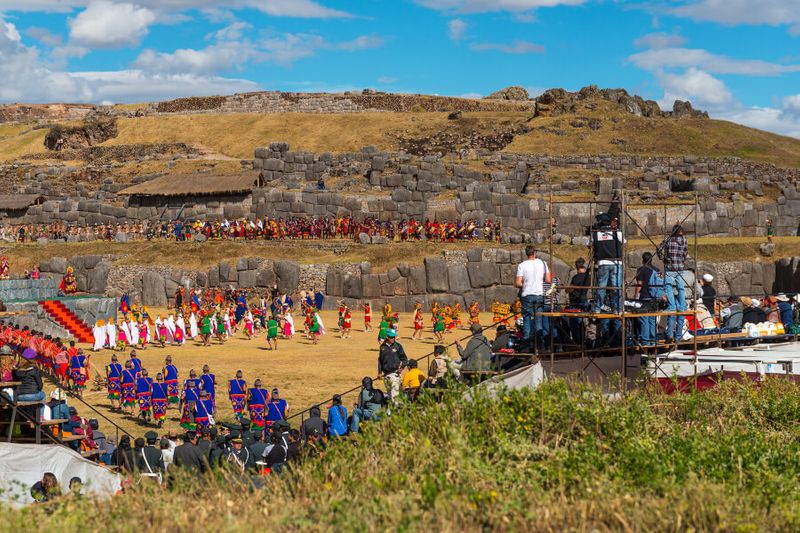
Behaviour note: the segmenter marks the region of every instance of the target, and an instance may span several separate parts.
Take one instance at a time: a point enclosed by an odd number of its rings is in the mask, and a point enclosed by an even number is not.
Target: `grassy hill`
[[[137,529],[193,530],[199,522],[209,531],[236,531],[273,526],[286,531],[736,531],[796,531],[800,526],[800,484],[800,433],[796,419],[800,406],[800,388],[779,379],[759,385],[728,382],[708,392],[669,396],[645,387],[614,401],[593,388],[556,379],[535,390],[513,391],[495,400],[480,396],[469,401],[455,395],[444,405],[422,402],[402,408],[384,422],[368,424],[358,437],[330,444],[323,460],[308,460],[290,476],[267,479],[264,489],[254,489],[222,476],[181,484],[169,493],[139,485],[126,495],[95,505],[67,498],[53,504],[0,513],[0,528],[5,531],[71,529],[126,531]]]
[[[493,148],[499,144],[505,151],[558,154],[598,154],[733,156],[790,167],[800,166],[800,140],[781,136],[723,121],[695,118],[636,117],[607,100],[589,98],[573,112],[554,117],[546,116],[533,118],[532,113],[520,111],[498,111],[464,112],[460,120],[448,120],[445,112],[380,112],[329,114],[284,113],[280,114],[239,113],[162,115],[137,118],[119,118],[119,136],[104,145],[180,142],[201,146],[222,157],[250,159],[255,148],[277,140],[289,142],[294,149],[321,152],[355,151],[367,145],[375,145],[384,151],[412,147],[480,147],[481,141]],[[0,125],[0,160],[15,159],[26,153],[44,153],[43,141],[46,130],[26,125]]]

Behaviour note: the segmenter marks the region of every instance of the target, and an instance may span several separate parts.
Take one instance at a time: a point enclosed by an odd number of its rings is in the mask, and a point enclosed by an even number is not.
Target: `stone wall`
[[[434,300],[465,305],[474,300],[487,309],[494,300],[509,301],[516,297],[517,290],[513,287],[517,264],[522,260],[522,250],[513,250],[477,247],[468,250],[446,251],[416,264],[401,262],[384,272],[375,272],[369,262],[346,264],[299,264],[293,261],[273,261],[261,258],[243,258],[234,263],[223,262],[202,272],[169,267],[140,265],[111,267],[105,293],[116,298],[127,292],[133,301],[156,307],[173,305],[176,288],[236,287],[268,289],[277,284],[280,291],[295,295],[302,290],[322,290],[328,295],[325,308],[334,308],[338,299],[354,304],[370,300],[375,307],[389,302],[399,311],[411,311],[418,300],[427,306]],[[791,257],[776,261],[746,262],[698,263],[699,275],[710,273],[716,278],[714,284],[720,295],[759,296],[781,292],[791,293],[800,292],[800,258]],[[565,285],[574,273],[569,266],[557,259],[552,262],[554,272]],[[643,250],[631,250],[626,258],[628,269],[626,279],[633,278]],[[72,258],[75,264],[91,265],[96,259]],[[79,276],[90,277],[76,270]],[[657,259],[654,264],[661,267]]]
[[[534,111],[535,103],[531,101],[517,102],[417,95],[389,94],[366,90],[362,94],[348,93],[305,93],[263,92],[245,93],[226,96],[180,98],[175,100],[152,104],[145,112],[149,114],[156,113],[286,113],[290,112],[311,113],[353,113],[371,111],[390,111],[399,112],[422,111],[434,112],[469,111]]]
[[[511,243],[544,242],[551,214],[550,197],[556,201],[551,210],[558,223],[557,242],[583,242],[584,231],[598,211],[605,210],[614,190],[626,189],[629,203],[639,205],[629,211],[647,234],[658,234],[684,218],[690,208],[681,206],[652,208],[647,205],[676,199],[672,191],[688,186],[699,194],[697,233],[705,236],[753,236],[765,234],[767,218],[771,220],[778,235],[797,235],[800,212],[800,171],[729,158],[602,156],[545,156],[486,152],[478,161],[436,156],[415,157],[404,153],[381,152],[370,146],[358,152],[333,155],[293,151],[287,143],[274,143],[256,150],[253,166],[260,171],[267,185],[241,197],[211,197],[175,200],[165,199],[144,207],[117,195],[121,187],[107,179],[91,198],[60,196],[28,209],[24,221],[43,224],[58,220],[88,225],[173,218],[198,219],[352,215],[357,219],[369,216],[383,220],[418,219],[501,219],[505,231],[504,238]],[[557,203],[565,197],[597,198],[599,205]],[[316,183],[320,178],[334,184],[333,190],[317,191]],[[549,174],[569,171],[579,177],[550,180]],[[695,215],[686,218],[684,226],[693,232]],[[642,232],[630,223],[627,232],[633,237]]]

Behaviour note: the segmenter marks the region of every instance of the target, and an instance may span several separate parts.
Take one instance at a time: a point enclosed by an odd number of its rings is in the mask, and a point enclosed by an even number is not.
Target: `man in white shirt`
[[[544,303],[544,282],[550,283],[552,279],[551,273],[546,263],[541,259],[537,258],[537,252],[534,246],[530,245],[525,248],[527,259],[518,265],[515,282],[515,286],[520,289],[520,300],[522,305],[523,325],[523,344],[529,346],[540,341],[539,336],[542,329],[542,314]]]

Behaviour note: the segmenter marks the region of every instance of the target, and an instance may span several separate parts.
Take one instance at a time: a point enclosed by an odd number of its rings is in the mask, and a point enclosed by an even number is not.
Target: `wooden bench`
[[[49,426],[60,425],[69,422],[69,420],[67,419],[54,419],[50,420],[46,420],[40,421],[40,425],[45,426]]]
[[[66,435],[64,436],[56,435],[56,438],[65,443],[70,442],[74,442],[82,440],[85,438],[85,435]]]

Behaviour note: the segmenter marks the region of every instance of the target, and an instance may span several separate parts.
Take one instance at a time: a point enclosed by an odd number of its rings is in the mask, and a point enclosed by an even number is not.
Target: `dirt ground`
[[[233,420],[233,412],[227,397],[228,381],[234,378],[237,370],[241,369],[249,387],[257,377],[261,379],[266,389],[278,388],[282,397],[288,401],[290,415],[347,390],[359,386],[362,376],[377,376],[378,345],[376,329],[369,333],[364,332],[363,313],[354,313],[352,339],[341,339],[338,332],[336,311],[324,311],[321,316],[328,333],[321,338],[319,345],[314,345],[300,333],[290,340],[279,340],[277,352],[268,350],[264,334],[247,341],[242,329],[234,338],[221,345],[212,340],[212,347],[202,347],[199,342],[189,341],[183,346],[151,347],[137,352],[153,378],[164,365],[165,355],[171,355],[178,369],[181,382],[188,377],[190,368],[201,374],[203,364],[208,364],[217,379],[217,421]],[[147,426],[136,419],[111,410],[105,388],[93,387],[95,374],[105,375],[105,367],[110,361],[112,351],[104,350],[91,355],[92,378],[84,395],[84,400],[136,437],[148,430]],[[430,326],[430,315],[426,314],[426,328],[423,340],[412,340],[413,326],[411,313],[401,313],[398,338],[410,358],[417,358],[431,353],[435,344]],[[179,411],[170,410],[162,432],[172,429],[179,429]],[[445,343],[469,336],[465,325],[445,335]],[[89,408],[73,401],[83,417],[97,417]],[[109,436],[114,434],[109,424],[100,420],[101,427]],[[492,313],[482,313],[482,324],[491,324]],[[349,410],[355,400],[355,394],[343,400]],[[127,357],[131,350],[117,353],[122,364]],[[373,310],[374,327],[381,320]],[[425,363],[419,366],[426,372]],[[466,314],[461,318],[466,324]]]

